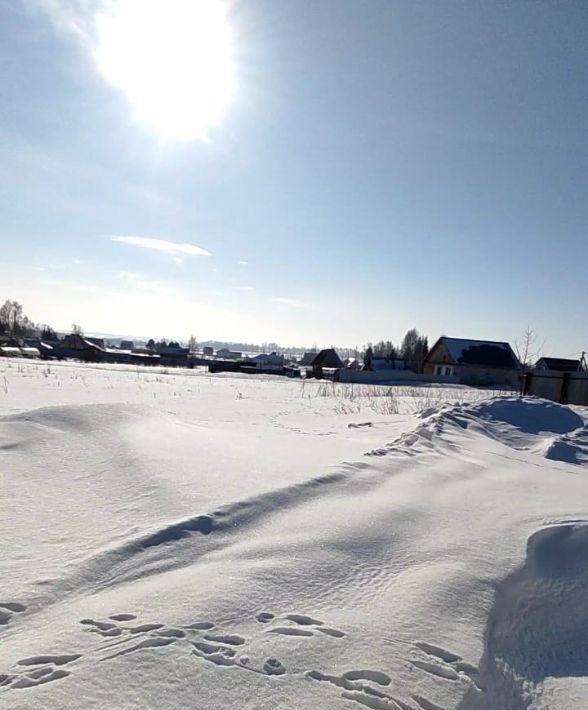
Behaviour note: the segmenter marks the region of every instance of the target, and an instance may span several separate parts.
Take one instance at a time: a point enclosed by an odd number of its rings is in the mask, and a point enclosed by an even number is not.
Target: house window
[[[453,367],[449,366],[445,366],[437,365],[435,374],[438,376],[448,376],[448,377],[453,375]]]
[[[442,374],[442,370],[443,370],[442,366],[438,366],[440,365],[436,366],[436,375],[441,376]]]

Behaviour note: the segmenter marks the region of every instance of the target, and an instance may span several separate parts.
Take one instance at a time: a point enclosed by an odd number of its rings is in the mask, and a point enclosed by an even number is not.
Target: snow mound
[[[544,454],[547,459],[555,460],[578,465],[588,466],[588,429],[586,426],[582,428],[553,440],[548,446]]]
[[[524,434],[539,435],[548,433],[553,434],[563,434],[568,433],[584,425],[584,420],[574,411],[567,406],[540,399],[504,397],[506,398],[497,398],[472,406],[470,410],[473,415],[478,417],[490,425],[505,425],[517,430]]]
[[[471,692],[463,699],[460,708],[470,710],[497,708],[526,708],[531,706],[531,697],[525,698],[525,683],[539,684],[547,678],[588,677],[588,607],[586,590],[588,586],[588,525],[585,521],[554,525],[535,532],[528,540],[526,561],[523,567],[509,576],[499,586],[486,629],[486,649],[480,666],[479,681],[487,693]]]
[[[448,427],[467,429],[480,433],[512,449],[531,452],[552,460],[581,465],[588,465],[588,419],[570,407],[544,400],[533,398],[497,397],[478,404],[467,406],[456,405],[435,410],[429,410],[422,414],[423,422],[411,433],[400,438],[403,443],[430,440],[434,433],[440,438]],[[394,442],[391,447],[401,442]]]

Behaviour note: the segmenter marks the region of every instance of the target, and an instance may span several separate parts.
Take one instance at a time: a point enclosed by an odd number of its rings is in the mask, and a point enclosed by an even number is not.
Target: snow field
[[[1,362],[0,383],[2,479],[0,590],[0,706],[9,708],[182,707],[405,709],[588,707],[586,635],[588,631],[586,469],[588,442],[585,413],[558,405],[455,387],[382,390],[278,379],[208,375],[199,371],[168,373],[86,365]]]

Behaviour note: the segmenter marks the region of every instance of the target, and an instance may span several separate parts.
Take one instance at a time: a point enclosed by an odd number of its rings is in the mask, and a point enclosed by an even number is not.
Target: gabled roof
[[[96,350],[103,351],[104,347],[95,342],[100,339],[87,338],[77,333],[73,333],[66,336],[60,344],[61,347],[66,349],[87,350]]]
[[[299,363],[299,365],[306,366],[310,366],[317,355],[319,353],[315,352],[306,352],[302,358]]]
[[[433,363],[437,361],[435,355],[439,345],[443,344],[451,360],[455,364],[508,369],[519,369],[519,363],[511,347],[507,342],[453,338],[442,336],[435,344],[427,356],[426,361]]]
[[[314,358],[311,363],[311,367],[338,368],[342,368],[343,364],[337,353],[333,348],[321,350]]]
[[[542,357],[536,362],[536,367],[539,368],[543,365],[547,369],[556,371],[571,372],[579,371],[580,367],[580,361],[576,359],[555,358],[549,357]]]

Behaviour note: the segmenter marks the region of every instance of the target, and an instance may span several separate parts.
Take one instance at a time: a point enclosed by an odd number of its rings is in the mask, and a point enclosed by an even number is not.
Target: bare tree
[[[422,373],[425,359],[429,351],[428,340],[427,336],[420,334],[416,328],[411,328],[404,336],[400,349],[401,356],[407,361],[409,369],[417,373]]]
[[[545,345],[545,340],[538,346],[538,334],[531,326],[527,326],[524,334],[520,340],[515,341],[515,351],[518,359],[524,370],[530,369],[535,362],[540,358]]]
[[[198,347],[198,344],[194,335],[191,335],[188,344],[190,352],[196,352]]]
[[[50,340],[54,341],[58,340],[58,335],[56,331],[49,325],[44,324],[40,326],[39,325],[40,331],[39,335],[42,340]]]
[[[8,333],[14,336],[24,336],[35,334],[36,327],[32,321],[24,314],[22,305],[18,301],[7,300],[0,308],[0,333]]]
[[[13,335],[18,333],[23,319],[23,309],[21,304],[16,301],[7,300],[0,308],[0,321],[3,331],[13,334]]]
[[[83,337],[84,332],[82,327],[78,324],[73,323],[72,326],[72,332],[73,334],[82,335]]]

